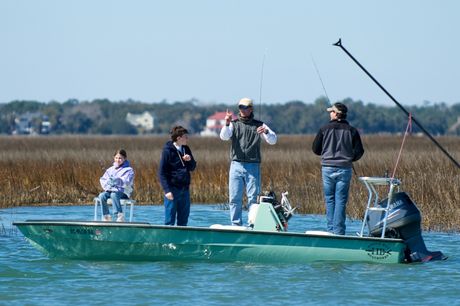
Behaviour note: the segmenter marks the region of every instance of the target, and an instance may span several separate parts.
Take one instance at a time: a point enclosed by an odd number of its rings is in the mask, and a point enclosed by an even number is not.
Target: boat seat
[[[232,230],[239,231],[252,230],[252,228],[250,227],[243,226],[225,225],[218,224],[214,224],[209,227],[212,229],[221,229]]]
[[[126,216],[127,211],[126,207],[129,205],[130,206],[129,213],[129,222],[132,222],[134,209],[134,205],[136,204],[136,201],[132,199],[122,199],[121,198],[120,203],[122,205],[123,211],[125,214],[125,218],[127,218],[127,214]],[[98,213],[99,211],[101,216],[99,220],[102,220],[103,216],[102,204],[100,199],[96,196],[94,199],[94,221],[98,221]],[[108,205],[112,205],[112,201],[110,198],[106,201]]]

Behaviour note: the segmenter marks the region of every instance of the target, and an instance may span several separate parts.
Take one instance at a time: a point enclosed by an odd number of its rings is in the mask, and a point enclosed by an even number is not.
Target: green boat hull
[[[227,229],[218,229],[202,227],[183,227],[154,225],[147,223],[115,223],[83,221],[19,221],[14,223],[29,241],[42,252],[52,258],[61,258],[95,260],[154,261],[175,261],[246,262],[269,263],[305,263],[319,261],[391,263],[404,263],[406,244],[400,239],[378,238],[369,237],[324,235],[286,232],[260,231],[254,230],[238,231]]]

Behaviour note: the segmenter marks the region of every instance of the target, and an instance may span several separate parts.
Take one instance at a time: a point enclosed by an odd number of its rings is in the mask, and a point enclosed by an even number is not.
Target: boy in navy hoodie
[[[181,126],[174,126],[171,131],[171,140],[166,143],[163,148],[158,175],[164,192],[165,218],[165,225],[175,225],[177,217],[177,225],[182,226],[187,226],[190,210],[190,197],[189,188],[191,180],[190,172],[196,168],[196,162],[193,157],[191,150],[187,145],[188,137],[188,131]]]

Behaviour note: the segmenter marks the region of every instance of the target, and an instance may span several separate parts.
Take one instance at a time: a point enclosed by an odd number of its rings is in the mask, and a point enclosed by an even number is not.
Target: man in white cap
[[[334,234],[341,235],[345,235],[346,206],[348,199],[350,183],[352,175],[352,162],[359,160],[363,156],[364,152],[359,132],[346,121],[348,109],[344,104],[337,102],[332,107],[326,108],[330,115],[330,122],[322,127],[320,129],[313,142],[312,149],[314,153],[321,156],[323,188],[326,206],[327,230]]]
[[[277,138],[276,134],[264,123],[254,119],[252,99],[244,98],[238,102],[239,113],[237,119],[232,120],[232,113],[227,110],[225,119],[227,124],[221,129],[220,138],[225,141],[231,140],[231,149],[230,151],[231,163],[229,175],[229,200],[231,221],[232,225],[242,226],[242,214],[243,188],[246,187],[246,192],[248,204],[248,210],[251,204],[256,203],[261,188],[260,169],[261,155],[260,150],[261,139],[272,145],[276,144]]]

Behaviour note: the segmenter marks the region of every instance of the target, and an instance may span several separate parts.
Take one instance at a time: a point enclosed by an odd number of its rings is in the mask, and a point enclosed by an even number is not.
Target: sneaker
[[[119,222],[123,222],[125,221],[124,214],[122,213],[118,213],[117,218],[117,220],[115,221]]]
[[[104,215],[103,217],[103,221],[112,221],[112,219],[111,215],[107,214],[109,215]]]

